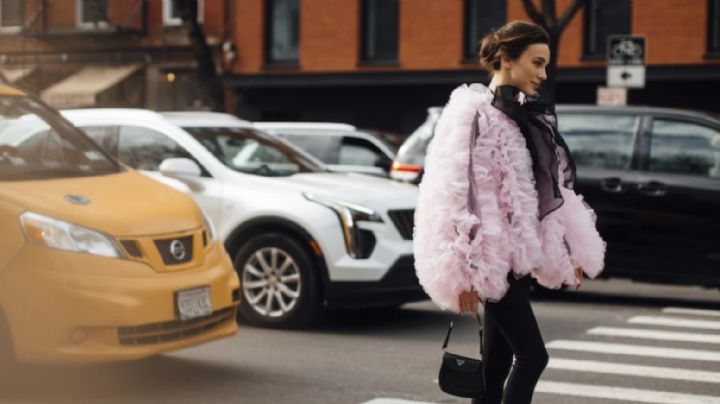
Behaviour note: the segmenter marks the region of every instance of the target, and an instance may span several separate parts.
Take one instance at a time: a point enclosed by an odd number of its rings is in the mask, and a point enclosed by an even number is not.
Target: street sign
[[[641,36],[619,35],[610,35],[608,38],[607,53],[607,87],[643,88],[645,84],[645,37]]]
[[[623,106],[627,104],[627,88],[620,87],[614,88],[605,87],[599,86],[597,89],[597,105],[604,106]]]
[[[645,84],[645,66],[626,66],[608,66],[607,71],[607,87],[613,87],[638,88],[643,88]]]

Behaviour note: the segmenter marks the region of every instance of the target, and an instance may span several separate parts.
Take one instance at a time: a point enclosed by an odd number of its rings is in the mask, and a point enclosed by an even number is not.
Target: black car
[[[576,163],[578,178],[576,189],[597,212],[599,231],[608,243],[606,267],[603,276],[628,278],[641,281],[720,287],[720,120],[708,114],[681,110],[645,107],[611,107],[562,105],[557,108],[559,130],[568,144]],[[418,148],[419,137],[407,139],[414,144],[412,148],[401,147],[395,163],[410,161],[422,167],[422,157],[429,141],[428,136],[422,136],[426,147]],[[406,178],[417,183],[420,177]],[[435,126],[425,122],[424,128]]]

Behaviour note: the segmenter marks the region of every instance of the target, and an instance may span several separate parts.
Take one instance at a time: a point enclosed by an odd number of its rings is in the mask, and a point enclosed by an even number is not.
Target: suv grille
[[[211,330],[219,326],[228,321],[235,321],[235,306],[219,310],[208,316],[184,321],[177,320],[168,322],[153,323],[136,326],[122,327],[118,327],[118,334],[120,345],[144,345],[160,343],[179,340],[192,337]]]
[[[414,210],[411,209],[407,210],[392,210],[387,213],[391,219],[401,235],[405,240],[412,240],[414,223]]]
[[[176,265],[186,263],[191,261],[193,257],[193,236],[180,237],[182,238],[171,239],[155,240],[154,242],[162,258],[165,265]]]

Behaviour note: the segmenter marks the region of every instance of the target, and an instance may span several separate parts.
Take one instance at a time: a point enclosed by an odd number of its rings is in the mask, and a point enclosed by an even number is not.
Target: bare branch
[[[556,26],[557,19],[556,18],[556,0],[542,0],[541,5],[542,3],[542,15],[543,13],[545,23],[544,24],[545,27],[550,30],[554,30]]]
[[[586,1],[584,0],[574,0],[572,4],[567,8],[558,22],[558,29],[561,33],[579,10],[581,8],[585,5]]]
[[[535,6],[531,0],[522,0],[522,4],[524,8],[526,13],[530,18],[534,22],[540,25],[544,25],[545,21],[542,15]]]

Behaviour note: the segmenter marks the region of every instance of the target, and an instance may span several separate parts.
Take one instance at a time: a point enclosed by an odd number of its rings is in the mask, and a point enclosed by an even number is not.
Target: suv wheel
[[[286,328],[295,328],[308,325],[315,319],[320,310],[320,291],[317,272],[308,254],[294,239],[279,233],[271,233],[257,236],[245,243],[234,256],[234,266],[240,278],[242,295],[239,312],[251,324],[267,327]]]

